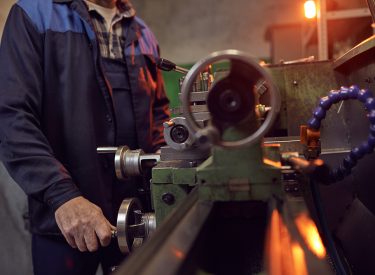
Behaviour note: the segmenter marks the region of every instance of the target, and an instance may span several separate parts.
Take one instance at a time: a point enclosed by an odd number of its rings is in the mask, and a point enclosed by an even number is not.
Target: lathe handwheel
[[[122,253],[126,254],[130,253],[132,249],[134,238],[130,233],[128,229],[131,224],[132,226],[135,222],[135,211],[141,211],[142,209],[140,201],[136,198],[124,199],[120,207],[117,218],[117,238],[119,247]]]
[[[186,77],[181,88],[183,113],[186,119],[187,124],[198,139],[204,140],[206,138],[216,145],[228,148],[236,148],[251,145],[260,140],[272,126],[279,112],[281,104],[279,92],[268,73],[251,57],[241,51],[233,50],[226,50],[224,51],[216,52],[201,60],[196,63],[189,72]],[[267,86],[270,97],[271,108],[263,124],[252,134],[240,140],[232,141],[225,141],[218,137],[214,137],[217,133],[215,125],[202,128],[200,127],[192,115],[190,103],[190,98],[194,83],[201,72],[203,70],[208,66],[216,62],[225,60],[229,60],[233,63],[240,64],[250,72],[255,72],[258,76],[255,80],[263,79]],[[247,77],[252,80],[253,75],[249,74]],[[214,138],[210,138],[211,134]]]

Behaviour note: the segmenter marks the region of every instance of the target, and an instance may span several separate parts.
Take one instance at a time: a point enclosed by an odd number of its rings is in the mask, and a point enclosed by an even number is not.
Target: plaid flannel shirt
[[[106,22],[103,16],[96,10],[94,8],[88,7],[89,11],[96,33],[99,44],[100,52],[102,57],[114,59],[123,60],[123,48],[125,41],[122,24],[122,20],[124,19],[133,17],[135,15],[135,11],[132,6],[128,1],[124,0],[118,0],[116,4],[117,8],[117,12],[111,22]],[[109,24],[109,33],[107,28],[106,24]]]

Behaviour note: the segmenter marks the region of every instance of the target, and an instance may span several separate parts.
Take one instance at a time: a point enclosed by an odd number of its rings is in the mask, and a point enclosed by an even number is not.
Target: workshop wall
[[[300,22],[303,16],[303,9],[302,0],[265,0],[261,1],[249,0],[192,0],[186,1],[164,0],[153,1],[141,0],[132,0],[139,16],[151,27],[159,42],[161,50],[161,56],[170,60],[184,67],[188,67],[203,57],[214,51],[228,49],[236,49],[241,50],[261,59],[270,60],[270,43],[266,40],[266,33],[268,26],[276,24],[292,24]],[[178,97],[178,78],[182,75],[171,72],[167,72],[163,74],[166,86],[166,90],[172,107],[180,105]],[[292,43],[289,47],[294,53],[293,47],[298,47]]]
[[[265,35],[266,29],[270,24],[285,23],[295,23],[301,20],[303,15],[302,0],[265,0],[261,1],[249,0],[192,0],[186,1],[164,0],[153,1],[143,0],[134,0],[133,2],[139,16],[143,18],[149,26],[153,29],[160,44],[162,56],[180,64],[185,64],[194,62],[214,51],[232,48],[242,50],[257,57],[270,58],[270,45],[266,42]]]

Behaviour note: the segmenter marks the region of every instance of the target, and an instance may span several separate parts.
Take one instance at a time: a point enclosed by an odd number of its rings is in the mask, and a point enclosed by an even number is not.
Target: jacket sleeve
[[[167,121],[170,117],[169,106],[169,101],[167,97],[165,89],[164,82],[161,70],[157,69],[157,82],[156,80],[157,85],[155,95],[153,107],[153,115],[154,119],[153,128],[153,150],[156,151],[161,147],[165,145],[163,122]],[[159,53],[159,48],[158,51]]]
[[[81,194],[65,167],[55,158],[52,150],[42,130],[41,119],[42,114],[43,88],[43,41],[44,35],[38,31],[36,26],[20,6],[14,5],[11,10],[6,23],[0,48],[0,157],[12,178],[18,183],[28,196],[48,204],[55,210],[65,202]]]
[[[157,89],[155,94],[155,98],[153,106],[153,114],[154,118],[153,131],[153,150],[156,151],[162,146],[165,145],[164,135],[163,133],[164,129],[163,126],[163,122],[167,121],[170,115],[169,112],[169,101],[166,95],[161,71],[158,69],[158,74]]]

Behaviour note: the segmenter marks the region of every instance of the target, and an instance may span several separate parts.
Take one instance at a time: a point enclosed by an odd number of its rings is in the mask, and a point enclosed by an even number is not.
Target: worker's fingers
[[[85,241],[84,236],[84,234],[75,234],[75,242],[79,251],[84,252],[88,251]]]
[[[112,237],[112,232],[115,227],[110,224],[104,216],[102,211],[99,207],[82,197],[77,197],[66,202],[55,211],[55,215],[56,221],[61,231],[66,237],[67,241],[72,247],[76,247],[81,251],[93,251],[98,249],[98,241],[96,237],[97,236],[102,246],[108,246]]]
[[[117,231],[117,227],[112,225],[108,220],[108,225],[110,226],[111,230],[116,231]]]
[[[77,248],[77,245],[76,245],[74,237],[70,235],[63,232],[62,231],[63,235],[68,243],[72,248]]]
[[[70,227],[66,225],[67,224],[63,221],[58,220],[60,219],[56,219],[58,226],[61,230],[62,233],[64,237],[68,243],[72,248],[77,248],[77,244],[75,243],[75,239],[72,231]]]
[[[64,223],[57,219],[56,221],[64,237],[68,243],[72,248],[77,248],[77,246],[75,242],[74,235],[69,232],[68,233],[67,227]]]
[[[105,222],[101,222],[100,224],[99,222],[95,228],[96,235],[98,236],[101,246],[107,246],[110,244],[112,236],[111,227]]]
[[[90,228],[91,229],[86,230],[86,231],[84,234],[84,238],[86,246],[88,250],[88,251],[93,252],[98,250],[98,244],[97,237],[94,230]]]
[[[113,238],[117,237],[117,228],[111,224],[110,223],[109,221],[108,224],[110,226],[111,230],[111,237]]]

